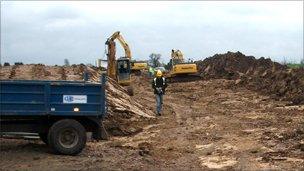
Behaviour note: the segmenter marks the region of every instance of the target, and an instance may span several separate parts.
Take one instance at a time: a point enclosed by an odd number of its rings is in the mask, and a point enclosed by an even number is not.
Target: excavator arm
[[[119,31],[117,31],[108,38],[105,44],[107,45],[108,52],[107,56],[108,62],[107,73],[108,71],[108,76],[116,80],[119,84],[124,85],[129,85],[130,83],[130,71],[129,73],[130,67],[131,52],[128,45],[122,36]],[[117,39],[121,45],[124,49],[125,53],[125,57],[120,58],[116,60],[116,49],[115,40]]]
[[[171,56],[172,59],[175,60],[176,60],[182,63],[183,61],[184,63],[184,58],[182,52],[180,50],[176,50],[172,49]]]
[[[124,49],[125,53],[125,57],[129,58],[130,60],[131,58],[131,52],[129,46],[122,36],[118,30],[117,33],[116,31],[113,35],[112,33],[112,36],[108,38],[107,43],[108,41],[112,41],[112,42],[116,40],[117,39],[120,43],[121,45]]]

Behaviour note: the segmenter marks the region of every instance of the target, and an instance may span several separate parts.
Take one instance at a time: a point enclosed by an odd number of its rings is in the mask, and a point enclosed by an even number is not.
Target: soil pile
[[[107,106],[108,114],[105,120],[105,126],[109,133],[113,135],[127,135],[139,132],[143,128],[136,122],[141,122],[146,119],[148,121],[155,117],[151,110],[147,109],[137,101],[133,98],[129,96],[124,88],[119,85],[112,79],[108,78],[107,86],[106,90],[107,96]],[[100,78],[101,72],[98,68],[90,66],[81,65],[63,66],[46,66],[42,64],[29,64],[31,65],[5,66],[1,67],[0,74],[1,79],[23,79],[28,80],[32,79],[39,80],[83,80],[83,75],[86,70],[89,75],[90,81],[99,82]]]
[[[304,68],[300,68],[298,69],[287,70],[271,71],[265,71],[263,74],[250,76],[245,76],[238,80],[236,80],[236,84],[242,85],[249,89],[257,91],[269,95],[273,98],[277,100],[284,100],[291,101],[292,105],[304,104]]]
[[[202,61],[197,62],[200,74],[204,79],[219,78],[231,79],[236,80],[236,85],[244,86],[249,89],[253,90],[269,95],[278,100],[287,100],[292,102],[292,104],[304,104],[304,69],[288,69],[287,66],[274,62],[269,59],[262,57],[258,59],[252,56],[247,56],[239,52],[234,53],[232,52],[228,52],[225,54],[217,54]]]
[[[142,127],[146,124],[144,121],[149,122],[155,118],[155,114],[148,108],[143,105],[136,99],[128,95],[128,93],[125,88],[116,83],[113,79],[107,77],[107,85],[106,89],[107,97],[108,114],[104,123],[107,130],[113,135],[119,136],[126,135],[131,135],[142,131]],[[86,67],[85,69],[88,73],[90,78],[92,81],[99,82],[101,74],[101,70],[95,67]],[[83,74],[84,70],[80,70],[82,74]]]
[[[236,79],[244,75],[257,75],[269,70],[275,71],[279,70],[283,70],[287,68],[286,66],[262,57],[258,59],[252,56],[247,56],[239,52],[234,53],[232,52],[228,52],[225,54],[217,54],[202,61],[197,62],[199,71],[202,77],[207,78],[219,78],[232,79]]]

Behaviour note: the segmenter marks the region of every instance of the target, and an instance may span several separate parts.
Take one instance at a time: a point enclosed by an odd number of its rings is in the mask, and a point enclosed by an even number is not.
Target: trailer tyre
[[[77,121],[72,119],[66,119],[58,121],[57,122],[53,124],[49,131],[48,135],[48,139],[49,145],[54,151],[56,153],[58,153],[68,155],[76,155],[80,153],[85,146],[86,142],[86,131],[84,127]]]

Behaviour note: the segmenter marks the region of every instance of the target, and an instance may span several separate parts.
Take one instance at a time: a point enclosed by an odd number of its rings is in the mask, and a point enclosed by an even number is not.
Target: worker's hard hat
[[[157,70],[156,76],[159,77],[163,76],[162,75],[162,71],[161,70]]]

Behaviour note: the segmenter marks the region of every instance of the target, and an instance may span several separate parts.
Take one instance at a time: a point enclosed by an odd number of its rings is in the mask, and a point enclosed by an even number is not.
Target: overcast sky
[[[152,52],[161,54],[165,63],[169,60],[171,49],[180,49],[186,58],[203,59],[218,53],[224,53],[228,51],[239,51],[247,55],[270,57],[276,61],[283,61],[284,57],[287,61],[299,62],[303,55],[303,1],[278,1],[262,2],[258,1],[246,2],[218,2],[204,2],[160,1],[152,2],[146,1],[142,2],[136,1],[125,2],[79,1],[50,2],[44,1],[14,2],[1,1],[1,62],[13,62],[20,61],[26,63],[63,64],[64,58],[70,59],[70,63],[93,63],[98,58],[105,58],[105,41],[114,31],[120,31],[128,43],[135,59],[147,59]],[[118,56],[123,56],[123,51],[118,43]]]

